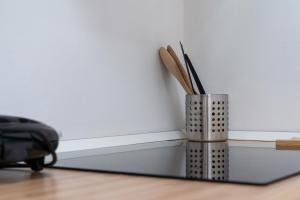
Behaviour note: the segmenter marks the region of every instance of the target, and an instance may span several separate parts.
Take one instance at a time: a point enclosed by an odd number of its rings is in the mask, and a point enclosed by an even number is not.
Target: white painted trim
[[[300,137],[300,133],[294,132],[272,132],[246,131],[230,131],[229,134],[229,139],[232,140],[245,140],[264,141],[274,142],[277,140],[287,140],[296,137]]]
[[[174,140],[187,139],[183,132],[179,131],[172,131],[170,132],[165,132],[153,133],[141,134],[122,136],[109,137],[99,138],[86,139],[65,141],[61,141],[58,149],[58,153],[75,151],[82,150],[87,150],[101,148],[113,147],[120,146],[137,144],[155,142],[170,140]],[[279,139],[290,139],[294,137],[300,137],[300,133],[271,132],[265,132],[243,131],[229,131],[229,140],[247,140],[270,141],[275,141]]]
[[[186,138],[184,134],[180,131],[173,131],[169,132],[165,132],[153,133],[141,134],[121,136],[107,137],[100,138],[84,139],[79,140],[61,141],[59,146],[57,152],[61,153],[64,152],[68,152],[82,150],[87,150],[101,148],[113,147],[120,146],[137,144],[155,142],[170,140],[177,140],[184,139]]]

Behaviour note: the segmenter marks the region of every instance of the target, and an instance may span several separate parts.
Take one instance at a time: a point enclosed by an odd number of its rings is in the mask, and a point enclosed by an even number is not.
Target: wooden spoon
[[[163,47],[161,47],[159,51],[160,56],[162,61],[164,65],[170,73],[174,75],[175,77],[180,83],[188,95],[192,95],[193,93],[192,89],[187,84],[184,79],[182,74],[177,65],[175,61],[168,51]]]
[[[276,149],[279,150],[300,150],[300,141],[298,140],[277,140],[276,143]]]
[[[191,83],[189,78],[188,77],[186,72],[182,64],[174,50],[170,45],[168,45],[167,50],[173,58],[177,65],[185,81],[190,88],[192,88],[192,83]]]

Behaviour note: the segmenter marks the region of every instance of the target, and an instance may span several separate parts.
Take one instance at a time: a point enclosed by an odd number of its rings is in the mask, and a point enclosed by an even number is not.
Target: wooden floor
[[[262,200],[266,199],[277,200],[300,200],[300,176],[295,177],[269,186],[253,186],[229,184],[222,184],[177,180],[153,178],[120,175],[116,175],[86,172],[82,172],[59,170],[51,170],[49,169],[40,174],[33,174],[28,170],[4,170],[0,171],[0,200],[30,200],[53,200],[57,199],[66,200],[87,200],[114,199],[127,200],[125,199],[136,200],[160,199],[167,200],[185,200],[192,199],[199,200],[203,199],[210,200],[230,200],[241,199]]]

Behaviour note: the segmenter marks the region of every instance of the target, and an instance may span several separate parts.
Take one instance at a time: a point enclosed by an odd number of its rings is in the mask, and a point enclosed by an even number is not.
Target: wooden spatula
[[[187,74],[182,64],[173,48],[169,45],[167,46],[167,50],[173,58],[177,65],[185,81],[190,88],[192,88],[192,83],[190,81],[190,79],[189,79]]]
[[[277,140],[276,143],[276,149],[279,150],[300,150],[300,140]]]
[[[300,150],[300,138],[295,138],[295,137],[288,140],[277,140],[276,143],[276,149],[279,150]]]
[[[189,85],[186,83],[184,78],[175,61],[168,51],[163,47],[161,47],[159,51],[160,56],[162,61],[164,65],[167,69],[180,83],[188,95],[192,95],[193,93],[193,92]]]

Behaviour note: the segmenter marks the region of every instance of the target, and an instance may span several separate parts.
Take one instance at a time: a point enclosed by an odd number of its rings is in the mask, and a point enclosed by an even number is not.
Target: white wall
[[[62,131],[64,140],[176,130],[184,126],[183,94],[181,89],[176,88],[174,79],[163,69],[157,55],[158,48],[169,43],[175,46],[184,35],[186,50],[190,53],[207,90],[212,93],[230,93],[230,129],[235,130],[289,131],[300,131],[300,124],[298,118],[300,111],[299,101],[300,43],[300,2],[296,0],[131,0],[25,0],[0,0],[0,113],[4,114],[24,116],[44,121]]]
[[[235,130],[287,131],[300,131],[300,91],[300,1],[295,0],[185,0],[185,41],[187,50],[195,64],[207,90],[212,93],[230,93],[230,129]]]
[[[24,116],[41,120],[55,127],[64,133],[63,139],[75,139],[174,130],[183,127],[184,117],[180,100],[183,99],[182,93],[174,87],[175,81],[162,67],[158,57],[157,50],[161,45],[176,44],[183,38],[183,0],[177,0],[44,0],[0,0],[0,96],[0,113],[4,114]]]

